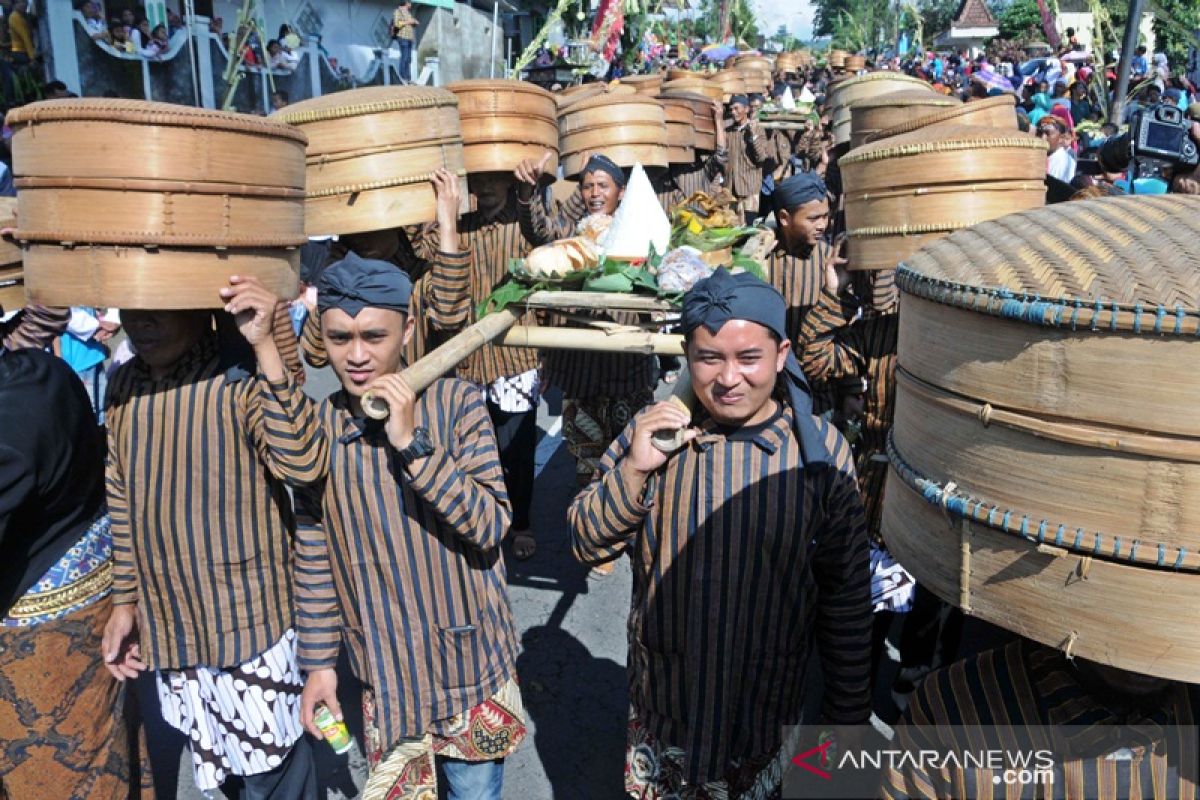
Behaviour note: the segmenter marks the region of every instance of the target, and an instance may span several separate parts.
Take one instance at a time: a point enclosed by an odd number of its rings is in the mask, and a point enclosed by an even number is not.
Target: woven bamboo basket
[[[292,296],[296,290],[299,246],[304,243],[304,134],[280,123],[253,117],[166,104],[123,100],[77,99],[31,104],[9,113],[19,210],[15,239],[21,243],[29,299],[45,305],[89,305],[134,308],[201,308],[222,306],[218,292],[233,274],[257,277],[280,296]],[[124,254],[101,267],[94,253]],[[79,142],[97,142],[99,149],[80,147]]]
[[[632,86],[636,92],[647,94],[653,96],[658,94],[660,88],[664,82],[665,76],[662,74],[647,74],[645,75],[634,75],[621,78],[618,85]]]
[[[561,113],[572,104],[603,95],[608,93],[608,87],[604,84],[594,84],[594,83],[572,88],[583,89],[583,91],[574,92],[570,94],[560,93],[554,95],[558,114]]]
[[[734,69],[724,69],[713,74],[709,80],[722,88],[722,100],[727,103],[734,94],[746,94],[749,90],[746,84],[744,72]]]
[[[961,100],[926,89],[916,88],[893,92],[857,101],[850,107],[851,121],[850,146],[856,148],[867,142],[870,135],[939,110],[961,105]]]
[[[22,252],[19,244],[7,238],[0,238],[0,268],[9,267],[13,265],[20,265],[22,258]],[[0,202],[0,229],[15,229],[17,225],[17,216],[18,202],[16,198],[1,197]]]
[[[662,105],[657,99],[640,94],[616,95],[609,94],[580,102],[569,107],[559,117],[560,148],[564,175],[573,178],[582,170],[588,155],[602,153],[622,167],[630,167],[639,162],[645,167],[665,167],[669,164],[665,113]]]
[[[849,54],[843,50],[834,49],[829,51],[828,60],[829,66],[834,69],[844,69],[846,65],[846,60]]]
[[[846,71],[851,72],[857,72],[866,68],[866,61],[865,56],[859,55],[850,55],[846,57],[845,64]]]
[[[783,73],[793,73],[797,72],[800,66],[799,53],[795,51],[778,54],[774,66],[776,71]]]
[[[933,238],[980,222],[1044,205],[1045,145],[1039,138],[1022,133],[961,126],[946,126],[935,140],[921,130],[866,145],[850,152],[839,160],[845,188],[845,210],[851,269],[889,269]]]
[[[713,112],[712,101],[708,98],[700,95],[680,93],[682,94],[661,96],[660,99],[666,109],[673,103],[686,105],[690,109],[693,116],[692,127],[694,140],[693,144],[695,149],[706,151],[713,151],[716,146],[716,123]]]
[[[935,125],[965,125],[996,128],[1013,131],[1018,129],[1015,108],[1015,98],[1011,93],[994,97],[981,99],[943,109],[899,123],[891,127],[883,129],[867,138],[868,143],[904,134]]]
[[[751,53],[737,55],[734,59],[733,64],[735,68],[746,70],[755,70],[764,71],[768,73],[772,71],[773,65],[771,59],[765,56]]]
[[[826,103],[832,110],[832,122],[836,145],[849,143],[851,134],[851,106],[859,101],[898,91],[928,89],[929,84],[919,79],[893,72],[876,72],[841,80],[829,86]]]
[[[275,113],[272,117],[291,124],[308,134],[306,224],[309,235],[344,234],[401,227],[436,220],[436,197],[430,176],[441,167],[461,176],[465,174],[458,101],[454,94],[444,89],[408,86],[386,86],[343,91],[297,103]],[[468,194],[463,192],[464,210]]]
[[[884,509],[884,534],[893,553],[931,590],[993,623],[1079,656],[1139,672],[1190,682],[1200,681],[1200,648],[1189,611],[1200,606],[1200,421],[1194,411],[1200,339],[1200,198],[1169,195],[1068,203],[989,221],[939,240],[903,261],[899,274],[902,298],[895,426],[889,447],[892,463]]]
[[[668,159],[670,163],[692,163],[695,159],[695,143],[696,137],[694,131],[696,120],[691,103],[685,99],[671,98],[660,98],[660,102],[663,106],[667,133]]]
[[[742,73],[745,86],[748,92],[754,93],[765,94],[769,93],[772,83],[772,73],[768,70],[762,70],[736,67],[737,70]]]
[[[557,168],[558,131],[557,126],[557,107],[553,95],[537,86],[524,81],[479,79],[454,82],[445,87],[458,97],[463,143],[463,161],[468,173],[495,171],[511,172],[524,159],[540,159],[547,149],[555,153],[545,170],[553,175]]]
[[[22,308],[26,302],[23,271],[19,268],[0,267],[0,309],[5,313]]]
[[[713,100],[724,101],[725,92],[721,84],[702,78],[688,78],[682,79],[665,81],[660,88],[659,97],[674,96],[683,94],[692,95],[701,95]]]
[[[666,73],[666,81],[673,81],[683,79],[705,79],[705,73],[683,68],[669,68]]]

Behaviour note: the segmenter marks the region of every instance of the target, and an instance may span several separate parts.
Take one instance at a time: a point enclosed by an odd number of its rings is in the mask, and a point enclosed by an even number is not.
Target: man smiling
[[[576,557],[593,564],[627,551],[633,560],[634,590],[629,620],[631,709],[626,768],[626,792],[639,798],[765,798],[777,794],[788,755],[781,728],[800,721],[811,638],[816,632],[825,680],[823,713],[830,723],[862,723],[869,714],[869,580],[867,536],[848,446],[832,426],[812,415],[812,401],[786,336],[784,299],[767,284],[748,274],[734,276],[721,269],[695,286],[684,299],[682,319],[693,389],[700,403],[695,419],[669,402],[649,407],[630,424],[604,455],[598,479],[576,499],[568,513]],[[686,428],[684,448],[669,456],[652,445],[655,432]]]
[[[819,301],[826,272],[830,265],[841,263],[837,253],[824,238],[830,223],[830,209],[827,189],[822,179],[814,172],[801,172],[779,183],[773,194],[778,235],[776,249],[771,253],[768,272],[773,286],[785,299],[787,306],[786,335],[794,343],[798,341],[805,315]]]

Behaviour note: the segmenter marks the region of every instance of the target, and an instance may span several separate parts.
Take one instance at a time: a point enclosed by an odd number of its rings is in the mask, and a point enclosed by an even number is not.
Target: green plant
[[[1041,16],[1036,0],[1012,0],[1012,2],[993,11],[996,18],[1000,36],[1005,39],[1017,39],[1044,38],[1040,32]]]

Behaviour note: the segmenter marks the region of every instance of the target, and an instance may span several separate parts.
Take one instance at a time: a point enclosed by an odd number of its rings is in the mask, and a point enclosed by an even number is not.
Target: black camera
[[[1158,105],[1137,110],[1131,119],[1128,131],[1122,135],[1108,139],[1099,146],[1098,159],[1106,172],[1124,172],[1131,162],[1151,162],[1166,168],[1193,168],[1200,164],[1200,153],[1195,142],[1190,135],[1192,122],[1184,117],[1183,113],[1178,107],[1171,105]]]

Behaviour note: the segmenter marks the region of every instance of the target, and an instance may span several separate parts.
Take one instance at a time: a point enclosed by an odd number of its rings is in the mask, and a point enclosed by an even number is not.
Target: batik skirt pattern
[[[437,786],[435,760],[437,756],[468,761],[485,761],[506,758],[526,737],[525,714],[517,682],[511,678],[494,696],[445,722],[443,735],[430,734],[402,740],[385,753],[376,719],[376,703],[373,689],[363,688],[364,737],[369,774],[362,800],[437,800]]]
[[[296,639],[294,631],[289,629],[281,640],[268,651],[246,663],[231,669],[221,669],[202,666],[178,670],[165,670],[158,673],[158,690],[163,718],[170,725],[189,737],[196,786],[203,791],[215,791],[230,775],[249,776],[270,772],[281,765],[303,732],[299,717],[300,697],[304,682],[296,661]]]
[[[607,449],[639,411],[654,401],[653,390],[643,389],[621,397],[564,398],[563,407],[563,437],[576,460],[579,483],[585,486],[592,480]]]

